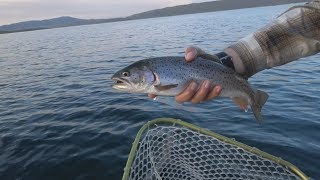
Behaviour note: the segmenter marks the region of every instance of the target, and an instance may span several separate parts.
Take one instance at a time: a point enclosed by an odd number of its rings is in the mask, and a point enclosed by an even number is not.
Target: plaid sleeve
[[[240,40],[229,47],[238,53],[246,69],[244,75],[249,77],[262,70],[285,64],[303,57],[315,54],[320,52],[320,1],[313,1],[313,2],[298,6],[294,6],[282,14],[270,24],[260,29],[254,33]]]

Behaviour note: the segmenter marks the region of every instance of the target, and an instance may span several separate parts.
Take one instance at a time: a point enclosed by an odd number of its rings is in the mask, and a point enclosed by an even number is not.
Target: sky
[[[104,18],[125,17],[133,14],[155,9],[171,6],[209,1],[214,1],[212,0],[0,0],[0,25],[10,24],[13,23],[30,20],[37,20],[46,19],[63,16],[70,16],[78,18],[88,19],[93,18]]]

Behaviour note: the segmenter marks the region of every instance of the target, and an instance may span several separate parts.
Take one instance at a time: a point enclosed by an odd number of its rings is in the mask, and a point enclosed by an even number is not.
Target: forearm
[[[303,57],[315,54],[320,51],[320,2],[312,2],[314,3],[307,4],[303,6],[293,7],[279,17],[269,25],[242,39],[225,50],[226,53],[233,57],[233,61],[236,71],[245,76],[249,77],[258,72],[266,69],[285,64]]]

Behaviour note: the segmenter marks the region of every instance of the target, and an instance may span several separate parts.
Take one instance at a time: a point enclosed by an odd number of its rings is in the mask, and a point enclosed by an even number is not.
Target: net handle
[[[304,174],[301,170],[289,162],[277,157],[262,151],[258,149],[239,142],[232,139],[213,132],[183,121],[178,119],[168,118],[157,118],[144,124],[137,134],[132,146],[131,149],[126,165],[124,169],[124,173],[122,179],[123,180],[127,180],[129,176],[130,169],[132,165],[135,156],[138,148],[139,142],[145,130],[149,128],[151,126],[157,124],[162,124],[166,123],[173,124],[178,124],[200,133],[206,135],[213,137],[221,141],[240,147],[249,152],[267,159],[286,167],[289,169],[299,177],[304,180],[306,180],[310,179],[309,177]]]

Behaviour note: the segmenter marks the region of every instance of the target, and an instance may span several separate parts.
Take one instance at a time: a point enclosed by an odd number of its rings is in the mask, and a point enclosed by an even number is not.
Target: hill
[[[171,16],[187,14],[201,13],[208,12],[228,10],[237,9],[257,7],[268,6],[272,6],[285,4],[294,3],[306,2],[306,0],[222,0],[218,1],[215,1],[199,3],[192,3],[192,4],[176,6],[153,10],[137,14],[127,17],[127,19],[139,19],[159,17],[167,16]]]
[[[187,14],[200,13],[216,11],[230,10],[235,9],[248,8],[266,6],[271,6],[292,3],[306,2],[306,0],[223,0],[219,1],[216,1],[199,3],[195,3],[184,5],[163,8],[149,11],[132,15],[124,18],[100,19],[80,19],[72,17],[66,16],[51,19],[43,20],[38,20],[21,22],[7,25],[0,26],[0,34],[4,33],[8,33],[26,31],[55,28],[71,26],[77,26],[82,25],[104,23],[122,21],[139,19],[152,18],[167,16],[171,16]]]

